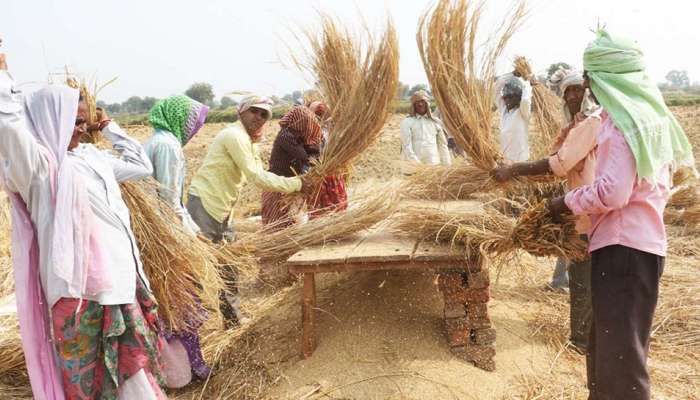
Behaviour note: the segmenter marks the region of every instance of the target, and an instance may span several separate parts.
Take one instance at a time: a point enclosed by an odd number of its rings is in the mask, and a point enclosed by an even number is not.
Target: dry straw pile
[[[551,144],[558,134],[562,126],[561,113],[561,100],[550,90],[546,86],[539,84],[534,84],[532,90],[532,115],[539,131],[533,144],[532,152],[535,157],[539,158],[547,155]],[[524,79],[528,81],[536,79],[533,74],[531,66],[525,57],[520,56],[515,58],[514,63],[514,71]]]
[[[101,85],[98,85],[97,80],[93,80],[92,84],[88,83],[87,79],[81,79],[80,82],[67,71],[66,72],[67,76],[66,81],[67,85],[80,91],[81,96],[88,107],[88,126],[97,122],[97,97],[100,91],[118,79],[116,77]],[[89,131],[80,140],[86,143],[96,144],[101,140],[101,135],[99,131]]]
[[[307,31],[306,35],[311,46],[310,62],[306,64],[298,63],[301,68],[311,72],[319,83],[319,89],[331,108],[331,118],[333,122],[328,141],[318,163],[307,173],[308,177],[319,184],[326,175],[344,175],[355,159],[359,156],[377,140],[390,113],[390,108],[398,87],[399,59],[398,39],[392,21],[388,20],[384,33],[379,37],[369,35],[364,44],[352,37],[348,30],[341,29],[333,19],[327,16],[322,16],[320,35],[313,31]]]
[[[0,298],[8,295],[14,292],[14,278],[10,251],[11,243],[11,238],[10,234],[11,224],[10,207],[9,200],[5,192],[0,189]]]

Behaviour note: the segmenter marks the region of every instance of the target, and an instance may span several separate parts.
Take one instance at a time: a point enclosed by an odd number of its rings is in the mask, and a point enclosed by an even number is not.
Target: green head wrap
[[[201,127],[205,119],[208,112],[208,107],[184,95],[177,95],[158,101],[151,110],[149,114],[149,122],[154,129],[158,129],[171,132],[183,146],[194,136]]]
[[[661,92],[646,73],[643,52],[635,42],[625,39],[612,36],[604,30],[599,30],[596,39],[588,45],[584,53],[583,60],[584,68],[587,72],[593,94],[608,113],[615,125],[623,134],[635,157],[638,177],[655,183],[655,174],[665,165],[670,163],[674,166],[685,165],[694,168],[694,159],[691,146],[683,130],[664,102]]]

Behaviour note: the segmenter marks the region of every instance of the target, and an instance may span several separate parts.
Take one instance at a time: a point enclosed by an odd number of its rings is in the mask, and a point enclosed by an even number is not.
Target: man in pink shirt
[[[593,319],[587,357],[589,400],[617,399],[646,400],[651,398],[647,361],[652,322],[659,291],[659,281],[663,271],[667,245],[663,215],[669,192],[672,165],[694,166],[692,150],[684,132],[666,106],[658,89],[644,71],[643,54],[635,42],[612,36],[601,29],[584,53],[584,83],[605,110],[601,115],[601,125],[596,137],[596,164],[593,182],[574,189],[565,196],[551,200],[550,211],[553,219],[557,221],[562,213],[571,212],[578,216],[588,216],[590,223],[588,230],[589,248],[592,257],[591,284]]]
[[[581,72],[566,70],[561,73],[560,91],[563,95],[566,105],[568,125],[561,130],[552,147],[552,156],[538,161],[517,163],[496,168],[493,172],[494,179],[502,183],[518,176],[553,174],[567,178],[568,188],[572,189],[594,182],[596,137],[601,121],[600,108],[595,109],[589,106],[582,110],[586,91],[583,87],[583,78]],[[580,262],[567,262],[569,277],[563,276],[568,282],[570,298],[570,341],[580,352],[586,352],[592,316],[590,294],[590,257]],[[577,230],[582,235],[586,235],[589,222],[585,214],[577,220]],[[562,280],[556,267],[553,282]]]

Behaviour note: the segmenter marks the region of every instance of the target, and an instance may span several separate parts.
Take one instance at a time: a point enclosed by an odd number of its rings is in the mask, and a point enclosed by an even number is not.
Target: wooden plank
[[[301,354],[303,359],[310,357],[313,353],[316,347],[315,332],[315,314],[316,302],[315,281],[315,277],[313,273],[305,273],[303,278],[302,303],[302,327]]]
[[[353,272],[383,270],[439,270],[441,269],[454,270],[454,266],[443,261],[435,262],[428,261],[426,262],[414,262],[409,260],[407,261],[387,261],[360,263],[345,263],[329,264],[307,265],[295,265],[289,266],[289,271],[293,273],[303,273],[312,272],[317,273],[340,272]]]
[[[412,260],[417,262],[434,261],[443,261],[450,264],[452,268],[463,266],[465,262],[465,257],[463,250],[460,246],[452,246],[449,244],[440,244],[428,241],[421,241],[416,247],[414,254],[412,256]]]
[[[357,235],[341,242],[330,242],[323,245],[310,247],[299,251],[290,257],[287,262],[289,266],[294,265],[315,265],[345,262],[346,258],[357,246],[363,235]]]
[[[348,256],[345,260],[346,264],[351,264],[375,262],[386,262],[407,261],[411,259],[416,243],[415,239],[401,237],[397,237],[388,232],[380,232],[371,232],[361,240],[357,247],[348,252]]]

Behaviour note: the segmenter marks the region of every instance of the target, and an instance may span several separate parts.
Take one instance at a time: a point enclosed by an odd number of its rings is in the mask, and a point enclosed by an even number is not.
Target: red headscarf
[[[288,128],[298,133],[302,138],[305,145],[316,145],[320,144],[322,137],[321,127],[314,113],[308,108],[301,106],[295,106],[280,120],[279,125],[283,128]]]

